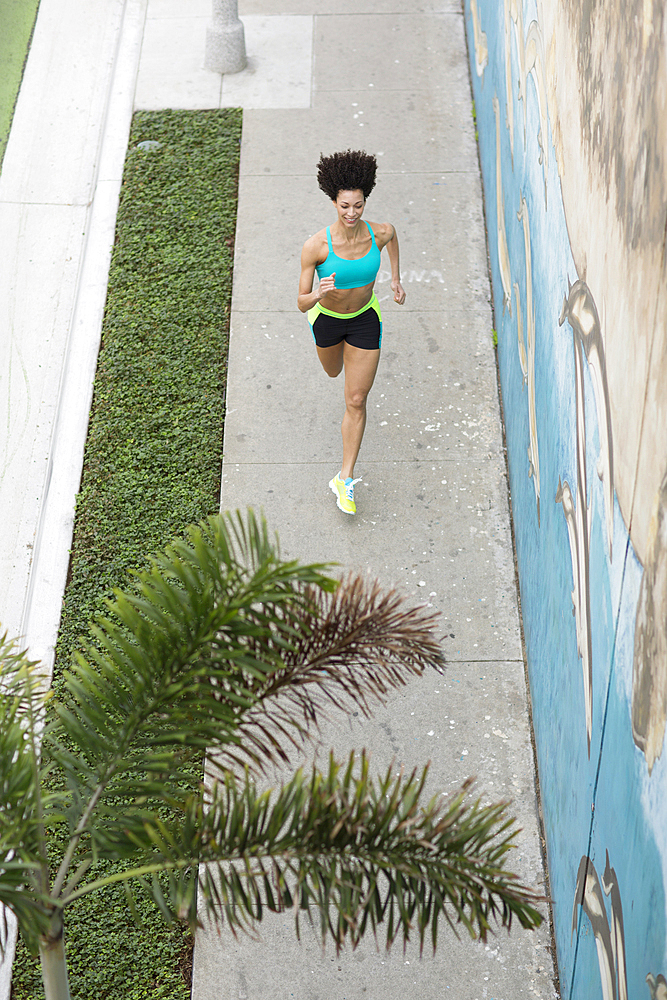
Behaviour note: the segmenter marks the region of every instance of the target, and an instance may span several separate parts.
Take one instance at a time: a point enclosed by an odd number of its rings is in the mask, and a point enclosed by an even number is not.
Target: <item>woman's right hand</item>
[[[333,272],[330,276],[322,278],[319,283],[318,291],[319,301],[331,291],[335,290],[335,276],[336,272]]]

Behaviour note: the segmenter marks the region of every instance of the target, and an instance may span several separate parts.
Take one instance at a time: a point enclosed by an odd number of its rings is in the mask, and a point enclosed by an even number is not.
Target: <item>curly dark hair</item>
[[[364,151],[348,151],[334,153],[325,157],[322,153],[318,165],[318,183],[320,188],[334,202],[341,190],[362,190],[365,200],[369,196],[375,185],[377,165],[375,156],[368,154]]]

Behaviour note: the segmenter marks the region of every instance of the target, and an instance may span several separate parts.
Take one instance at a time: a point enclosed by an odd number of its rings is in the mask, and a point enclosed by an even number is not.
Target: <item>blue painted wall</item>
[[[635,624],[644,568],[636,554],[614,487],[614,426],[605,363],[604,311],[579,273],[572,252],[547,97],[558,52],[544,34],[535,2],[465,0],[465,15],[484,190],[518,564],[562,996],[584,1000],[667,999],[666,873],[667,869],[667,751],[649,763],[633,737],[632,719]],[[564,163],[568,171],[587,170],[584,160]]]

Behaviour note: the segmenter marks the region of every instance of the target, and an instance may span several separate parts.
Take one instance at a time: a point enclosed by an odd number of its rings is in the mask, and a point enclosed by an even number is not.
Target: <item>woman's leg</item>
[[[343,367],[343,356],[344,340],[337,344],[328,348],[316,347],[319,359],[326,373],[332,378],[338,377]]]
[[[343,453],[343,463],[341,469],[341,476],[343,480],[349,477],[353,478],[355,462],[358,456],[366,422],[366,399],[373,384],[379,361],[380,350],[367,350],[355,347],[345,342],[343,347],[342,356],[345,372],[345,398],[346,408],[342,423]]]

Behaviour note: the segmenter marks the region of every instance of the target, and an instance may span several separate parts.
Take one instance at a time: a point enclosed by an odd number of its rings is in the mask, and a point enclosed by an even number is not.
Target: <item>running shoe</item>
[[[356,506],[354,500],[354,485],[361,480],[349,477],[343,480],[339,473],[330,481],[329,485],[332,491],[336,496],[337,505],[340,510],[346,513],[354,515],[356,512]]]

